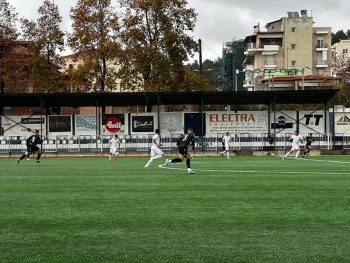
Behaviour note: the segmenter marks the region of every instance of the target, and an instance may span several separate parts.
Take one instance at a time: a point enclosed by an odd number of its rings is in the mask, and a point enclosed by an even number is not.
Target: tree
[[[188,4],[186,0],[121,0],[121,4],[124,11],[122,37],[124,48],[124,55],[121,59],[122,63],[121,75],[123,80],[122,85],[126,88],[136,89],[142,84],[145,91],[176,91],[181,84],[183,70],[183,62],[187,60],[188,55],[192,55],[197,49],[197,43],[187,33],[194,30],[197,15],[193,8],[188,8]]]
[[[53,0],[45,0],[41,6],[38,9],[39,18],[35,21],[31,21],[27,19],[21,19],[23,35],[24,39],[30,42],[31,54],[31,58],[29,62],[29,67],[33,77],[34,85],[37,86],[37,91],[43,91],[47,92],[60,90],[64,86],[62,75],[59,70],[63,67],[63,61],[57,52],[64,51],[64,34],[62,30],[60,30],[60,25],[62,22],[62,18],[59,12],[58,7]]]
[[[17,14],[15,8],[10,5],[7,1],[1,1],[0,4],[0,41],[2,42],[11,40],[12,41],[17,39],[19,35],[18,30],[17,32],[16,22],[18,21]]]
[[[341,79],[341,82],[344,83],[350,79],[350,58],[349,54],[346,53],[338,54],[335,52],[333,52],[332,55],[331,65],[332,73]]]
[[[188,92],[193,91],[208,91],[209,89],[209,83],[208,79],[204,78],[202,78],[199,74],[187,69],[183,71],[183,79],[180,84],[178,88],[178,91],[184,92],[184,91]]]
[[[102,91],[109,90],[113,90],[116,84],[118,69],[118,56],[120,52],[119,33],[119,18],[117,13],[111,4],[111,0],[79,0],[76,6],[71,9],[71,13],[73,33],[69,37],[69,45],[79,57],[83,58],[81,65],[79,65],[79,79],[85,79],[92,84],[95,91],[98,90]]]
[[[340,40],[344,40],[348,39],[348,37],[343,30],[340,30],[335,33],[332,33],[332,37],[331,42],[332,45],[336,43],[340,42]]]
[[[10,5],[7,1],[1,1],[0,4],[0,93],[5,93],[5,83],[8,83],[8,80],[13,80],[17,75],[10,69],[13,63],[9,63],[10,54],[14,55],[14,44],[17,39],[19,35],[17,30],[16,23],[18,21],[17,14],[15,8]],[[17,61],[14,56],[12,61]]]
[[[30,87],[31,79],[31,75],[28,68],[29,62],[29,56],[28,47],[27,43],[20,41],[14,41],[6,48],[6,52],[1,55],[0,64],[0,74],[2,86],[2,93],[7,92],[26,92]]]
[[[347,39],[350,39],[350,29],[348,29],[346,33],[347,37]]]

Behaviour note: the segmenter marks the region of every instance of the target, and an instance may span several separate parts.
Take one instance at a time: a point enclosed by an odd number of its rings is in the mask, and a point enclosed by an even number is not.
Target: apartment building
[[[318,87],[322,77],[331,75],[330,63],[331,61],[331,27],[314,27],[313,18],[307,15],[307,10],[302,10],[300,14],[297,12],[287,12],[287,16],[272,22],[266,24],[264,32],[260,30],[260,25],[255,26],[253,34],[246,37],[245,42],[247,45],[244,64],[245,72],[245,80],[244,87],[248,90],[257,90],[266,88],[266,82],[270,86],[276,77],[284,77],[293,76],[294,81],[296,76],[302,76],[301,79],[304,80],[304,76],[318,76]],[[291,88],[290,83],[284,83],[273,87],[278,88]],[[305,84],[300,82],[293,88],[298,89]],[[309,87],[314,84],[308,83]]]
[[[345,56],[350,58],[350,40],[341,40],[340,42],[336,43],[332,46],[332,49],[333,55],[340,56]]]

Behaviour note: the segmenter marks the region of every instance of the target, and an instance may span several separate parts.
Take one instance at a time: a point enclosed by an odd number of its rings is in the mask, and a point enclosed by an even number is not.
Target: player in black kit
[[[188,153],[188,149],[189,145],[193,150],[194,148],[194,139],[195,137],[192,128],[188,128],[188,133],[184,136],[180,136],[177,142],[177,144],[179,152],[179,157],[171,160],[167,159],[164,165],[162,166],[166,166],[171,163],[177,163],[182,162],[186,157],[186,162],[187,170],[189,174],[193,174],[195,173],[191,168],[191,166],[190,162],[191,158],[190,154]]]
[[[35,134],[30,136],[26,141],[27,151],[18,159],[17,160],[17,164],[19,164],[21,160],[22,160],[27,157],[31,154],[35,152],[37,152],[38,153],[36,162],[39,163],[42,152],[42,150],[37,146],[42,143],[42,141],[39,135],[39,130],[35,130]]]
[[[313,141],[313,138],[311,132],[306,138],[305,151],[304,149],[303,157],[308,156],[311,150],[311,145]]]

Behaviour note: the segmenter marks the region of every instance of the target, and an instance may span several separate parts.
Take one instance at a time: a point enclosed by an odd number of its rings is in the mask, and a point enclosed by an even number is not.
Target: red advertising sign
[[[121,120],[117,117],[112,117],[105,119],[105,120],[104,124],[107,131],[111,133],[116,133],[120,131],[122,126],[122,124]]]

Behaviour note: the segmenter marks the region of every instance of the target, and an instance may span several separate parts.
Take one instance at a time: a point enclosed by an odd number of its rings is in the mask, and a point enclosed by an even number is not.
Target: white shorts
[[[164,154],[162,150],[161,150],[157,147],[156,146],[152,146],[151,149],[151,156],[154,157],[159,155],[163,155]]]
[[[117,147],[111,147],[110,150],[110,154],[115,155],[115,154],[119,154],[118,150],[117,152]]]
[[[299,145],[292,145],[292,146],[291,150],[296,151],[297,151],[301,148],[300,147]]]
[[[225,145],[225,151],[229,151],[230,147],[229,145]]]

